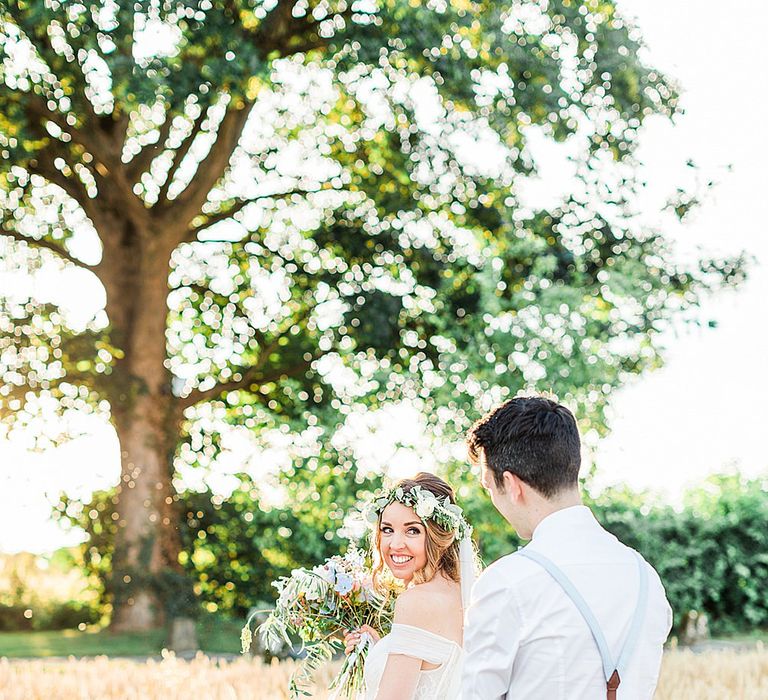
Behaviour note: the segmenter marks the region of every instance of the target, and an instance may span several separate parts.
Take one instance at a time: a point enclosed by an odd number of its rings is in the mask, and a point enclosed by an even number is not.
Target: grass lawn
[[[98,655],[117,656],[147,656],[159,654],[165,641],[165,631],[161,630],[148,633],[135,633],[113,634],[104,629],[94,627],[85,631],[71,630],[36,632],[12,632],[0,633],[0,657],[41,657],[94,656]],[[197,625],[198,636],[202,650],[208,653],[227,653],[236,654],[240,652],[240,630],[243,622],[212,615],[200,619]],[[750,633],[719,637],[721,641],[740,643],[751,646],[760,641],[768,645],[768,630],[755,629]]]
[[[717,638],[724,641],[747,644],[760,642],[768,646],[768,629],[762,629],[756,628],[748,632],[734,633]]]
[[[11,657],[89,656],[93,655],[130,656],[157,655],[161,650],[165,639],[165,630],[142,633],[113,634],[104,629],[94,628],[83,631],[74,630],[0,633],[0,656]],[[211,616],[200,619],[197,626],[199,640],[203,651],[210,653],[238,653],[240,649],[240,632],[242,622]]]

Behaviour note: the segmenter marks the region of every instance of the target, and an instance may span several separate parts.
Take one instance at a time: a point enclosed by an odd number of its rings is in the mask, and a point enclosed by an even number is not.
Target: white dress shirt
[[[508,555],[490,565],[475,583],[466,620],[464,637],[465,657],[462,685],[462,700],[605,700],[607,693],[600,655],[585,619],[557,582],[537,563],[518,555]],[[567,576],[586,601],[600,625],[613,658],[617,658],[628,631],[638,598],[639,580],[636,554],[601,527],[586,506],[574,506],[556,512],[541,520],[527,546],[552,560]],[[637,644],[617,691],[617,700],[651,700],[658,678],[663,646],[671,627],[672,613],[657,573],[648,563],[648,606]]]

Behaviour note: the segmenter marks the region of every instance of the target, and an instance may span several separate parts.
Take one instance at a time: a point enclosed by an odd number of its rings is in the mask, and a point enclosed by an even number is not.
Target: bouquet
[[[342,649],[344,632],[366,624],[385,634],[391,625],[392,611],[390,602],[374,590],[370,570],[366,563],[364,552],[351,545],[345,555],[332,557],[310,570],[304,568],[294,569],[289,577],[283,577],[272,584],[280,591],[275,609],[258,630],[268,648],[283,640],[291,645],[290,633],[299,637],[306,656],[291,680],[289,689],[292,699],[308,693],[303,688],[320,664],[331,659],[334,653]],[[360,643],[346,658],[340,672],[329,687],[337,690],[337,697],[354,698],[364,691],[363,667],[370,644],[366,634]],[[241,637],[244,653],[250,648],[252,637],[250,626],[252,615],[243,629]]]

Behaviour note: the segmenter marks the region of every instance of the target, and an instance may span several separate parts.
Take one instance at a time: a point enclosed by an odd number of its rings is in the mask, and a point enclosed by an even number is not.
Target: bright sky
[[[768,332],[764,329],[765,301],[768,297],[768,239],[763,211],[768,141],[760,135],[760,124],[768,109],[768,100],[761,73],[768,60],[768,49],[762,28],[768,20],[768,5],[742,0],[723,5],[712,0],[692,1],[626,0],[619,5],[638,18],[654,64],[683,84],[685,114],[674,127],[660,122],[646,131],[640,155],[651,181],[669,187],[687,156],[716,173],[717,187],[703,207],[674,234],[684,247],[700,244],[711,251],[735,252],[744,249],[756,257],[750,280],[740,291],[725,293],[702,305],[701,320],[716,319],[718,328],[683,327],[667,339],[666,366],[624,387],[613,400],[612,433],[601,445],[596,458],[601,483],[626,483],[633,487],[657,489],[674,500],[684,485],[701,480],[706,474],[738,468],[747,475],[768,474],[763,435],[768,418],[765,398],[768,393]],[[731,164],[732,172],[722,172],[721,167]]]
[[[762,438],[768,418],[764,398],[768,393],[768,335],[763,326],[768,288],[768,241],[763,210],[768,142],[762,135],[762,122],[768,108],[762,68],[768,64],[768,48],[762,31],[768,22],[768,5],[742,0],[724,5],[713,0],[620,0],[620,8],[637,17],[649,48],[648,61],[676,78],[684,87],[685,114],[673,126],[659,119],[646,127],[639,156],[646,166],[649,211],[655,211],[687,173],[685,162],[691,157],[720,183],[704,205],[683,225],[670,230],[683,255],[702,249],[730,254],[746,248],[757,260],[748,283],[741,290],[722,294],[704,304],[700,319],[717,321],[717,328],[680,326],[666,338],[665,368],[639,378],[616,394],[612,409],[612,434],[600,444],[595,456],[600,485],[625,483],[634,488],[649,488],[675,501],[686,484],[695,483],[711,473],[737,468],[749,475],[768,474],[768,463]],[[48,551],[74,541],[49,520],[49,498],[64,490],[76,497],[115,483],[119,473],[117,440],[112,429],[93,419],[83,419],[81,429],[88,435],[43,453],[31,453],[22,442],[0,442],[0,551]],[[360,454],[362,462],[378,460],[386,449],[394,472],[430,466],[421,455],[416,465],[412,454],[396,445],[418,441],[418,421],[400,416],[397,436],[379,434],[375,455]],[[543,187],[566,187],[555,159],[541,171]],[[240,466],[235,455],[247,453],[247,445],[234,446],[221,471],[234,471]]]

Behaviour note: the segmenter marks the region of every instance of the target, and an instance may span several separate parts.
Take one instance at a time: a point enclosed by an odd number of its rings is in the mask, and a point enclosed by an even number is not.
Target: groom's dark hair
[[[468,453],[472,462],[477,464],[483,451],[486,463],[499,487],[503,486],[503,473],[507,470],[548,498],[552,497],[563,491],[577,486],[580,466],[580,441],[576,420],[569,409],[547,398],[536,397],[516,397],[495,408],[474,424],[467,436]]]

